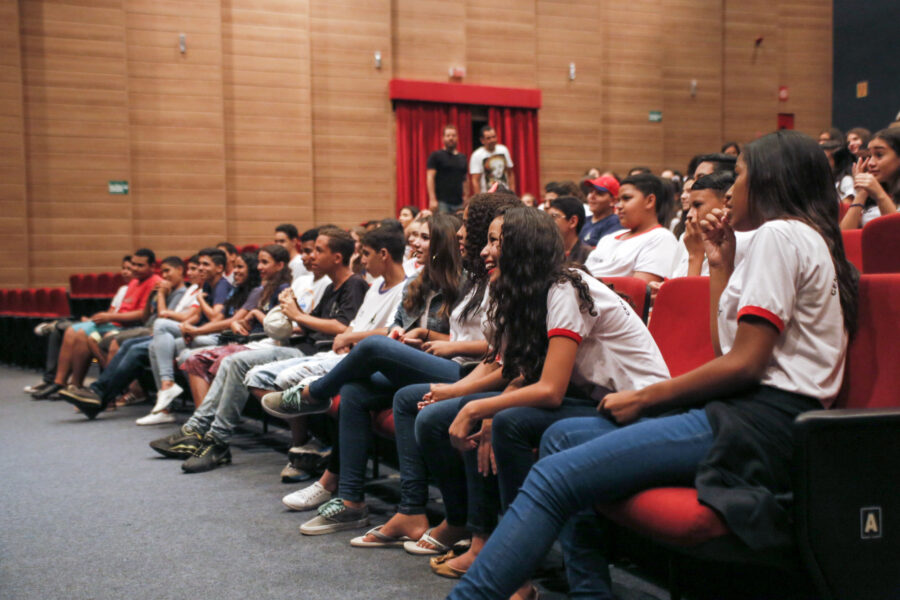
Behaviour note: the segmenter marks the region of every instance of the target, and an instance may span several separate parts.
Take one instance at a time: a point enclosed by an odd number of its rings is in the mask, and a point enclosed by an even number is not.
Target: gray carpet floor
[[[454,583],[431,574],[426,558],[410,556],[400,549],[366,550],[351,548],[348,543],[359,531],[312,537],[299,535],[298,526],[315,513],[293,513],[282,507],[281,496],[299,487],[281,484],[278,474],[286,462],[285,454],[274,449],[288,440],[281,429],[266,435],[246,431],[234,441],[234,463],[205,474],[183,475],[178,462],[159,457],[146,444],[174,430],[174,426],[136,427],[133,420],[147,412],[148,406],[126,407],[88,421],[65,402],[33,401],[21,391],[23,386],[37,381],[34,372],[0,366],[0,599],[215,598],[219,600],[254,598],[337,598],[344,599],[443,598]],[[665,591],[627,572],[616,570],[614,576],[619,597],[635,600],[666,599]],[[384,514],[373,517],[373,525],[387,520]]]

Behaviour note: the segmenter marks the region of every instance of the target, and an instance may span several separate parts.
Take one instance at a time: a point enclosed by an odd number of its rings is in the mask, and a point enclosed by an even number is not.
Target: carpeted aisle
[[[20,390],[37,379],[33,373],[0,366],[0,599],[110,599],[137,598],[156,599],[337,598],[443,598],[454,582],[432,575],[425,558],[410,556],[400,549],[364,550],[351,548],[348,542],[358,531],[311,538],[299,535],[298,526],[314,513],[293,514],[283,508],[279,498],[297,487],[281,484],[278,475],[286,460],[284,454],[243,439],[233,453],[235,463],[205,474],[183,475],[177,461],[162,459],[146,443],[173,430],[171,426],[141,428],[132,423],[148,409],[146,405],[105,413],[90,423],[65,402],[33,401]]]

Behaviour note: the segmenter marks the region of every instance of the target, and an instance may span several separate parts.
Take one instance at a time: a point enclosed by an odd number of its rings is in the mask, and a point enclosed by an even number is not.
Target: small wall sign
[[[120,195],[127,195],[129,192],[129,185],[128,181],[118,181],[110,180],[108,183],[108,190],[109,194]]]
[[[662,111],[656,110],[650,110],[648,116],[648,121],[657,123],[662,121]]]

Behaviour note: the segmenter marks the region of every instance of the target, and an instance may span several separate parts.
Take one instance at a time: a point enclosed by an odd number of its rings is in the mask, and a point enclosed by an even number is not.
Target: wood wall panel
[[[266,242],[278,223],[351,225],[394,212],[394,119],[387,91],[391,77],[447,82],[449,67],[466,67],[464,83],[541,89],[544,98],[539,117],[541,180],[578,179],[589,166],[625,172],[636,164],[683,169],[693,153],[716,151],[726,139],[744,143],[775,128],[777,112],[795,113],[797,129],[813,134],[830,123],[832,9],[829,0],[784,0],[774,8],[761,0],[634,0],[626,4],[603,0],[499,0],[488,5],[472,0],[21,0],[3,3],[0,45],[0,285],[62,284],[71,272],[115,269],[121,255],[145,244],[160,254],[186,254],[226,238],[238,244]],[[130,196],[110,196],[105,185],[112,179],[129,180]],[[790,88],[789,102],[776,100],[780,84]],[[648,121],[649,110],[663,110],[662,124]],[[187,34],[187,54],[178,51],[178,34]],[[576,80],[568,80],[568,63],[576,63]],[[374,52],[382,53],[382,69],[374,67]],[[690,97],[690,80],[697,79],[697,96]]]
[[[219,0],[170,1],[166,0],[124,0],[127,26],[128,114],[131,148],[132,200],[142,216],[133,223],[133,245],[153,248],[160,257],[170,254],[187,255],[206,245],[212,245],[226,238],[226,180],[224,154],[224,107],[222,91],[221,7]],[[206,207],[206,218],[196,220],[195,205]],[[186,53],[179,51],[179,34],[185,34]],[[190,86],[182,88],[178,84],[181,80]]]
[[[394,214],[393,178],[394,174],[392,116],[387,85],[392,76],[391,5],[390,0],[368,0],[361,2],[346,0],[310,0],[312,133],[315,205],[315,223],[332,223],[345,226]],[[374,51],[382,53],[382,69],[376,69],[374,65]]]
[[[30,285],[51,285],[66,282],[68,273],[91,270],[106,270],[131,249],[131,198],[108,195],[108,180],[130,180],[128,153],[120,151],[128,133],[128,103],[126,93],[124,11],[120,1],[57,3],[45,0],[31,0],[18,3],[20,11],[26,157],[30,212]],[[80,211],[64,211],[65,216],[47,208],[69,202],[79,203]]]
[[[0,287],[24,286],[29,284],[28,213],[26,190],[26,164],[23,119],[23,102],[18,3],[5,1],[0,7],[0,216]]]

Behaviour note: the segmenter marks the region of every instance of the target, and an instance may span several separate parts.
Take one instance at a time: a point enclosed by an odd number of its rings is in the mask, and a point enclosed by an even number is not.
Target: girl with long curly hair
[[[605,556],[597,542],[601,524],[586,508],[620,501],[650,487],[695,485],[700,501],[714,509],[743,544],[769,557],[789,555],[793,544],[791,497],[792,424],[798,413],[831,405],[841,386],[848,338],[854,329],[857,311],[857,273],[846,259],[837,220],[838,209],[828,161],[813,139],[785,129],[748,143],[737,161],[730,211],[713,210],[702,222],[710,271],[711,334],[718,358],[674,379],[607,394],[599,404],[600,415],[559,421],[547,430],[541,442],[541,455],[487,545],[449,598],[484,599],[533,598],[536,591],[526,581],[558,536],[564,552],[572,597],[613,598]],[[734,266],[735,232],[756,230],[742,263]]]
[[[447,555],[433,560],[432,568],[441,575],[458,577],[474,560],[494,526],[498,510],[497,495],[491,488],[499,484],[499,509],[511,503],[534,461],[533,452],[546,428],[561,418],[596,414],[597,403],[609,392],[657,383],[670,377],[658,348],[640,318],[624,300],[604,284],[583,271],[565,266],[565,251],[561,236],[552,216],[529,208],[510,208],[492,222],[482,255],[491,277],[490,298],[487,313],[492,351],[470,376],[452,385],[436,386],[422,399],[426,405],[416,421],[417,438],[430,468],[435,472],[449,514],[450,506],[468,506],[468,528],[474,534],[470,551],[460,556]],[[451,446],[463,454],[467,482],[463,486],[442,468]],[[433,531],[432,538],[459,536],[459,529]],[[489,478],[496,473],[496,484]]]

